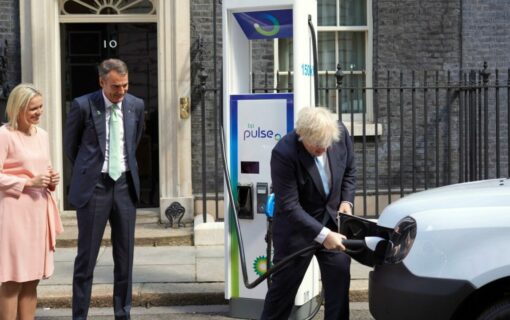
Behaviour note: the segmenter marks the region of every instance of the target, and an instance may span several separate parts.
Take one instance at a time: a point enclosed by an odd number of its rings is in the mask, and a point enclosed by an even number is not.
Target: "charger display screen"
[[[244,174],[259,174],[259,162],[257,161],[241,161],[241,173]]]

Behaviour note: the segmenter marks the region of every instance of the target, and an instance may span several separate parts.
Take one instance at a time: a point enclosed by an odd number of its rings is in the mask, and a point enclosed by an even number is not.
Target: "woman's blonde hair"
[[[18,130],[18,119],[20,115],[24,112],[32,99],[37,96],[42,96],[39,90],[35,88],[33,84],[27,83],[21,83],[14,88],[10,93],[7,103],[6,109],[6,113],[8,120],[8,124],[10,128]]]
[[[301,140],[319,147],[329,147],[332,143],[340,140],[340,132],[337,121],[332,113],[328,109],[321,107],[306,107],[299,111],[296,123],[296,132],[300,137]]]

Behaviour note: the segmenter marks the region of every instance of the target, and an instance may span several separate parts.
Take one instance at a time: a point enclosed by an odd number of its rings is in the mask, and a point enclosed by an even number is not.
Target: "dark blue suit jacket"
[[[100,176],[105,157],[106,135],[105,105],[102,90],[94,92],[74,99],[67,117],[65,129],[64,142],[65,153],[73,165],[69,194],[69,203],[78,209],[85,206],[90,199]],[[140,186],[136,156],[136,149],[142,133],[144,114],[144,101],[130,94],[125,94],[122,105],[125,145],[129,170],[133,181],[134,191],[136,197],[135,201],[139,199]]]
[[[276,200],[273,227],[273,236],[276,261],[307,246],[311,245],[323,226],[322,223],[325,212],[330,215],[329,227],[336,231],[335,227],[337,211],[342,201],[354,202],[355,192],[355,166],[352,141],[345,126],[340,124],[341,136],[340,141],[333,144],[327,151],[328,161],[330,168],[332,185],[328,196],[326,196],[319,172],[316,166],[314,158],[305,148],[294,130],[282,138],[273,149],[271,159],[271,177]]]

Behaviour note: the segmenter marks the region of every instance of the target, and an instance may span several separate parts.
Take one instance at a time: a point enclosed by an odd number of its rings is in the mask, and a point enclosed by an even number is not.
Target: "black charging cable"
[[[312,39],[312,45],[313,61],[314,89],[315,107],[319,107],[319,95],[318,62],[317,43],[315,29],[312,21],[312,17],[310,14],[308,17],[308,24],[310,31]]]
[[[286,257],[269,268],[269,265],[266,273],[265,273],[250,283],[248,279],[248,275],[246,265],[246,260],[243,240],[236,206],[234,204],[234,200],[230,177],[227,161],[225,146],[224,130],[221,126],[221,139],[220,139],[222,150],[224,172],[229,200],[229,214],[235,224],[236,237],[239,245],[239,253],[241,262],[241,266],[244,284],[246,288],[251,289],[255,287],[265,280],[270,276],[281,269],[290,261],[296,257],[312,251],[314,251],[321,247],[321,245],[317,243],[304,248]]]

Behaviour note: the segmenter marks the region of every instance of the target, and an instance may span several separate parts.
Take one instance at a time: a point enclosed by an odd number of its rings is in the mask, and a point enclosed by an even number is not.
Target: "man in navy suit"
[[[343,235],[333,230],[337,230],[336,220],[337,212],[351,213],[355,194],[355,166],[352,141],[344,125],[336,121],[331,113],[326,108],[303,108],[298,115],[295,130],[283,137],[273,149],[271,159],[271,177],[276,200],[273,221],[274,261],[276,263],[287,256],[316,242],[322,244],[316,251],[298,257],[283,269],[274,274],[266,297],[262,319],[289,319],[296,293],[313,256],[318,259],[325,296],[325,319],[349,319],[350,257],[343,252],[345,248],[342,243]]]
[[[90,302],[94,270],[107,220],[110,224],[114,266],[114,281],[113,304],[116,319],[130,319],[130,314],[132,295],[132,274],[136,212],[135,205],[139,198],[140,185],[135,151],[142,134],[144,111],[144,101],[128,93],[128,69],[123,61],[116,59],[107,59],[98,66],[100,90],[74,99],[67,117],[64,140],[65,153],[73,165],[69,194],[69,203],[77,208],[78,236],[78,250],[74,265],[73,286],[73,319],[86,319]]]

